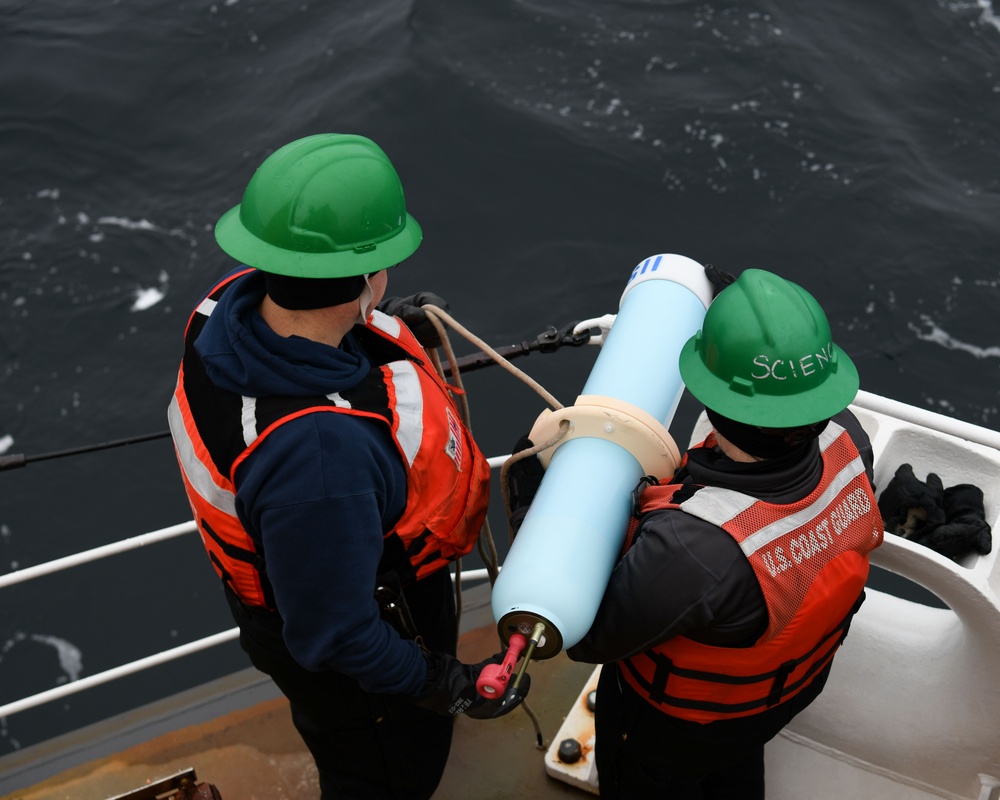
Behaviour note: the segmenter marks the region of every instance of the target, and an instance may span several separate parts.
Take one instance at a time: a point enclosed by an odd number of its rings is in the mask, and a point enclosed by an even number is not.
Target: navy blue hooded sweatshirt
[[[381,617],[373,593],[385,534],[401,516],[406,504],[406,473],[388,428],[376,421],[338,413],[312,413],[281,425],[239,466],[236,476],[236,510],[243,527],[261,543],[276,606],[283,622],[283,638],[293,658],[309,671],[333,670],[356,679],[367,692],[418,694],[426,678],[426,663],[416,642],[402,639]],[[265,293],[263,273],[252,272],[237,280],[223,295],[194,345],[212,382],[226,390],[249,396],[312,396],[347,390],[355,386],[372,367],[367,356],[350,332],[337,348],[296,336],[284,338],[269,329],[258,310]]]

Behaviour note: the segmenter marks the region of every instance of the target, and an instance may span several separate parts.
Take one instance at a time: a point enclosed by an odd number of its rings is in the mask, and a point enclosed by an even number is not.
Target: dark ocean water
[[[993,427],[1000,424],[1000,28],[991,1],[843,0],[829,3],[759,2],[344,0],[334,3],[0,1],[0,453],[45,453],[163,430],[186,315],[209,281],[231,266],[211,236],[216,218],[238,201],[253,170],[273,149],[299,136],[326,131],[357,132],[377,140],[394,161],[426,238],[415,256],[390,275],[391,294],[429,289],[445,296],[459,320],[495,346],[532,338],[547,326],[614,311],[631,267],[650,254],[673,251],[728,270],[765,267],[806,286],[826,307],[837,341],[854,358],[868,390]],[[0,602],[0,704],[232,626],[196,538],[191,537],[5,591]],[[183,520],[187,516],[169,444],[163,440],[83,456],[40,462],[0,475],[0,574]],[[0,721],[0,754],[245,665],[236,646]],[[505,453],[544,405],[497,369],[469,376],[474,430],[488,453]],[[596,353],[587,350],[519,362],[566,403],[577,394]],[[683,402],[674,427],[682,440],[696,409]]]

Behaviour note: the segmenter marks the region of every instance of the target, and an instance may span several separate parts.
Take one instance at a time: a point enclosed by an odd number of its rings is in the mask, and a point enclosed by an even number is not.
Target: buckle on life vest
[[[673,661],[668,657],[658,652],[650,652],[646,654],[655,664],[654,673],[648,687],[649,698],[658,704],[666,704],[669,699],[665,689],[674,666]]]
[[[379,576],[379,584],[375,590],[374,596],[385,619],[400,633],[410,639],[417,639],[419,635],[403,592],[395,572],[384,576]]]
[[[776,671],[766,702],[768,708],[778,704],[782,699],[786,682],[789,676],[800,663],[796,660],[785,661]]]
[[[659,482],[657,478],[651,475],[644,475],[639,480],[633,489],[631,495],[631,516],[636,519],[641,518],[640,508],[641,494],[649,487],[657,485]]]

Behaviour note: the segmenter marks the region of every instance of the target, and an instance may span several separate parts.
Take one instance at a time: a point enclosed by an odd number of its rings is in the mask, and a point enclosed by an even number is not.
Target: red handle
[[[511,635],[507,652],[501,664],[490,664],[483,668],[477,681],[477,690],[480,695],[488,699],[500,699],[506,690],[513,668],[527,644],[527,638],[518,632]]]

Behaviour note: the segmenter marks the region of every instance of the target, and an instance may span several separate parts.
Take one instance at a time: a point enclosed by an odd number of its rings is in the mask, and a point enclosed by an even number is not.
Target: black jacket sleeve
[[[614,569],[594,622],[584,639],[567,651],[570,659],[592,663],[609,663],[638,653],[672,637],[685,634],[705,643],[723,646],[750,645],[767,626],[768,618],[763,596],[750,566],[733,538],[713,525],[678,511],[660,511],[647,514],[640,523],[635,542]]]

